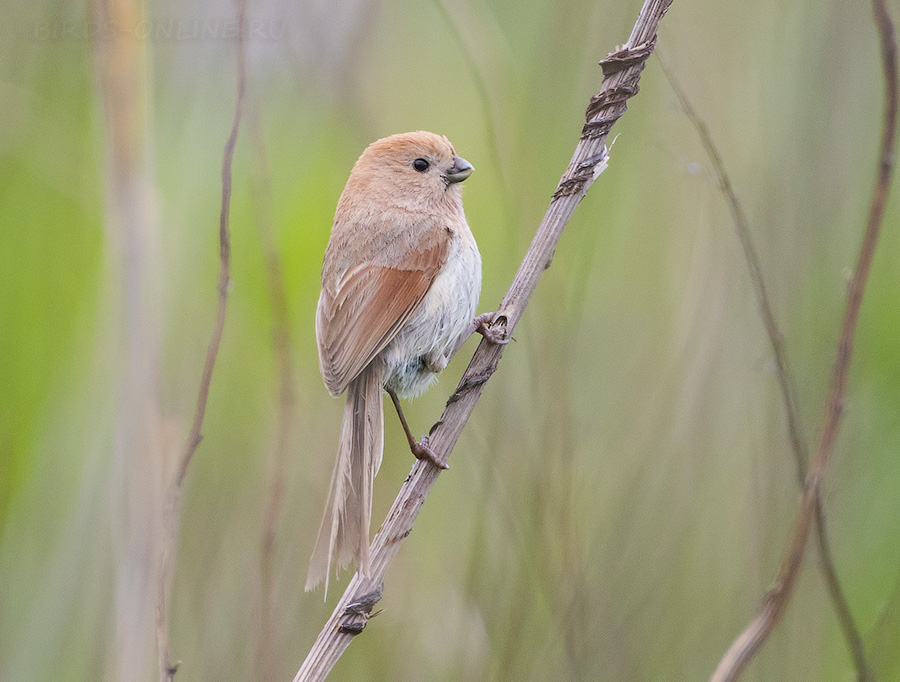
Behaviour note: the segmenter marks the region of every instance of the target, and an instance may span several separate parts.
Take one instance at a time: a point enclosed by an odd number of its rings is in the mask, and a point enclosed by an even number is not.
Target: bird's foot
[[[474,332],[482,335],[488,342],[498,345],[505,345],[509,343],[509,339],[505,327],[501,330],[494,330],[491,325],[495,322],[496,312],[488,312],[477,316],[473,322],[474,328]]]
[[[428,445],[428,436],[422,436],[420,442],[412,442],[410,446],[412,453],[417,459],[428,461],[439,469],[445,470],[449,469],[449,465],[440,459]]]

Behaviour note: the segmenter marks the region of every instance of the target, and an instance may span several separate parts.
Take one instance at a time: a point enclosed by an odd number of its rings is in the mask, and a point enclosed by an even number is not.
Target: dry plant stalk
[[[645,0],[628,41],[602,61],[604,79],[599,93],[592,97],[586,113],[586,121],[572,158],[553,195],[549,207],[511,284],[498,309],[492,326],[497,331],[511,335],[543,273],[550,265],[561,234],[572,214],[601,170],[607,158],[606,138],[615,121],[626,111],[626,101],[637,93],[641,72],[654,47],[659,23],[673,0]],[[381,598],[383,578],[403,539],[409,535],[416,518],[440,471],[428,462],[416,461],[371,545],[371,575],[366,577],[356,573],[295,677],[293,682],[311,682],[325,679],[354,637],[363,630],[374,606]],[[431,430],[429,445],[441,460],[446,460],[455,445],[487,382],[498,366],[504,346],[482,341],[438,421]]]
[[[141,0],[94,0],[85,4],[91,26],[108,29],[92,31],[95,85],[103,109],[104,185],[104,228],[109,264],[109,326],[104,335],[108,342],[116,401],[111,484],[116,514],[113,525],[116,540],[114,605],[111,617],[111,639],[106,678],[127,682],[144,680],[144,673],[152,664],[156,606],[158,600],[155,558],[162,543],[162,517],[166,454],[170,446],[159,396],[159,367],[161,360],[160,236],[147,125],[147,36],[133,29],[144,20]]]
[[[224,149],[222,167],[222,192],[219,227],[219,254],[218,293],[215,322],[202,371],[196,406],[191,427],[176,464],[177,467],[168,483],[164,510],[164,533],[160,572],[159,598],[157,606],[157,643],[159,674],[161,682],[172,682],[178,667],[169,659],[169,611],[172,582],[175,567],[183,483],[190,463],[203,438],[202,432],[211,382],[224,329],[230,280],[230,251],[231,247],[229,225],[232,178],[232,162],[245,99],[246,79],[244,44],[244,28],[247,0],[237,0],[237,95],[232,126]]]
[[[807,474],[808,449],[800,427],[796,399],[795,381],[789,367],[782,334],[777,324],[770,302],[759,256],[754,243],[748,221],[720,154],[704,121],[693,107],[661,50],[657,53],[662,69],[688,118],[698,134],[712,165],[716,178],[729,206],[735,230],[741,245],[760,314],[773,354],[778,382],[784,406],[789,441],[796,467],[798,484],[803,490]],[[839,580],[829,539],[821,496],[817,495],[815,506],[816,537],[823,576],[856,667],[859,682],[873,682],[874,675],[866,659],[864,644]]]
[[[848,297],[839,338],[837,354],[824,411],[822,434],[808,473],[801,506],[787,555],[782,565],[774,588],[765,596],[760,612],[732,644],[710,678],[710,682],[728,682],[736,680],[765,642],[784,615],[802,565],[806,544],[820,495],[821,488],[839,429],[859,312],[867,280],[877,245],[893,169],[898,100],[897,46],[893,23],[883,0],[873,0],[873,12],[879,35],[885,83],[885,105],[878,171],[865,231],[855,271],[849,285]]]

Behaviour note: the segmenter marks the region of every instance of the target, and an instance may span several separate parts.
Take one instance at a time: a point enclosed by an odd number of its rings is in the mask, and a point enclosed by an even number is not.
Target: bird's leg
[[[418,459],[428,461],[440,469],[446,470],[450,467],[438,458],[434,452],[428,446],[428,436],[423,436],[421,442],[417,442],[413,436],[400,404],[399,398],[394,390],[386,386],[385,388],[392,400],[408,441],[412,454]]]
[[[425,356],[424,359],[425,365],[428,370],[436,374],[441,373],[448,365],[450,357],[446,354],[440,353],[441,354]]]

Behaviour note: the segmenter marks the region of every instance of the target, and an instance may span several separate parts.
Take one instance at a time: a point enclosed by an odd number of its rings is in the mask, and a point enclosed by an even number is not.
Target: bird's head
[[[456,155],[454,148],[446,137],[425,131],[408,133],[396,134],[373,142],[362,154],[353,169],[348,185],[354,185],[356,192],[367,195],[377,201],[388,201],[396,206],[419,210],[438,207],[449,201],[455,203],[460,201],[460,184],[475,170],[468,161]]]

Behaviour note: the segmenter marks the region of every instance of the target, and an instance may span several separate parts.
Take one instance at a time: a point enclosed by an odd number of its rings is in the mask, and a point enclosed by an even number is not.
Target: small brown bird
[[[424,392],[473,330],[478,331],[494,342],[505,342],[485,326],[494,317],[491,313],[474,318],[481,288],[481,257],[463,211],[460,183],[474,171],[472,165],[457,155],[447,138],[424,131],[394,135],[374,142],[359,156],[338,203],[322,270],[322,287],[315,319],[320,368],[326,387],[334,397],[347,390],[339,447],[326,508],[309,566],[306,589],[311,589],[328,576],[335,558],[342,569],[352,558],[363,575],[370,572],[369,539],[373,481],[381,463],[383,451],[383,389],[392,397],[414,456],[446,469],[426,445],[415,441],[400,408],[399,397],[410,398]]]

